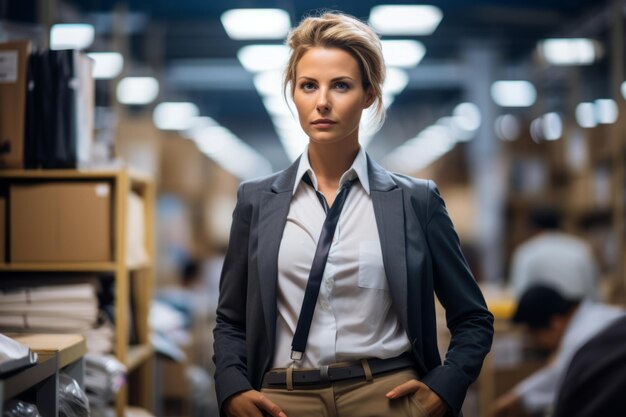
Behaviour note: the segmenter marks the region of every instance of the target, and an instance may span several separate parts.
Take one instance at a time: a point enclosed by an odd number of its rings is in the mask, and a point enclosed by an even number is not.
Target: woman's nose
[[[328,97],[328,93],[324,89],[320,89],[318,94],[316,106],[318,112],[322,113],[326,112],[330,110],[330,102]]]

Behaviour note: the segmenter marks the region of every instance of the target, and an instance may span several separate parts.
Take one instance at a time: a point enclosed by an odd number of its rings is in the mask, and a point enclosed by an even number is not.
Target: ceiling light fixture
[[[547,62],[553,65],[588,65],[593,63],[597,58],[599,46],[595,40],[583,38],[571,39],[547,39],[539,42],[538,48],[541,54]]]
[[[468,102],[464,102],[456,106],[453,111],[453,121],[456,126],[463,130],[470,132],[475,132],[480,127],[482,118],[480,110],[476,104]]]
[[[258,72],[274,70],[280,70],[284,69],[288,61],[289,55],[289,48],[285,45],[249,45],[241,48],[237,53],[237,57],[244,68],[250,72]]]
[[[495,103],[503,107],[530,107],[536,102],[536,91],[534,86],[530,82],[521,80],[511,80],[509,81],[497,81],[492,84],[491,89],[491,95]]]
[[[554,112],[551,112],[546,114],[542,117],[541,121],[543,132],[543,137],[548,141],[554,141],[560,139],[562,135],[563,129],[563,125],[562,120],[559,114]]]
[[[618,118],[619,113],[618,109],[617,104],[614,99],[597,99],[594,103],[595,113],[596,119],[599,124],[612,124],[616,122]]]
[[[383,95],[392,95],[394,96],[399,94],[405,89],[409,82],[409,77],[406,71],[401,69],[392,67],[388,67],[386,70],[386,78],[383,87]]]
[[[94,26],[89,24],[56,24],[51,27],[50,36],[50,49],[54,50],[73,49],[82,50],[88,48],[93,43],[95,35]]]
[[[164,102],[157,105],[153,112],[153,121],[156,127],[163,130],[174,130],[181,131],[189,129],[194,126],[195,118],[199,116],[199,109],[195,104],[188,102]]]
[[[505,115],[498,116],[495,121],[495,131],[497,136],[502,140],[509,141],[513,141],[517,139],[520,134],[520,125],[516,117],[510,114],[503,114]]]
[[[389,66],[398,67],[411,68],[417,66],[424,56],[426,52],[425,46],[421,42],[414,40],[383,40],[381,42],[385,64]]]
[[[120,74],[123,68],[124,60],[122,54],[115,52],[99,52],[95,53],[89,53],[88,56],[94,60],[93,75],[94,79],[114,79]]]
[[[442,11],[437,7],[430,5],[380,5],[372,8],[370,13],[369,22],[381,35],[429,35],[433,33],[441,22],[443,15]]]
[[[282,39],[286,37],[291,27],[291,23],[289,15],[284,9],[233,9],[225,12],[221,15],[221,21],[225,30],[230,38],[236,40],[275,39]]]
[[[592,128],[597,126],[597,122],[595,114],[594,104],[589,102],[582,102],[577,105],[575,112],[577,122],[581,127],[586,128]]]
[[[145,105],[154,101],[158,95],[159,89],[159,83],[154,77],[126,77],[118,83],[116,91],[118,101],[123,104],[132,105]]]

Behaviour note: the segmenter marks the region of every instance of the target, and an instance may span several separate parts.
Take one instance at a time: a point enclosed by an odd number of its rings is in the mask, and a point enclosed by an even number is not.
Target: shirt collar
[[[347,181],[358,178],[363,188],[369,196],[370,192],[370,187],[368,174],[366,153],[361,146],[357,155],[351,166],[340,178],[340,185]],[[318,185],[316,177],[310,165],[308,157],[308,145],[307,145],[300,159],[292,195],[295,193],[304,175],[308,174],[316,190],[318,189]]]

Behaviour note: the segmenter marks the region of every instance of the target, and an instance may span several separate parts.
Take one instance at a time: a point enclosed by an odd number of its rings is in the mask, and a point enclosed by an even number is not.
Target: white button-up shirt
[[[292,341],[301,308],[312,262],[326,214],[316,194],[317,179],[308,161],[308,147],[301,157],[288,215],[279,251],[278,266],[276,347],[273,368],[283,368],[293,365],[297,368],[315,368],[337,362],[375,357],[384,359],[397,356],[410,349],[410,344],[393,308],[383,264],[381,246],[370,193],[366,154],[361,148],[350,169],[341,176],[340,184],[356,178],[344,204],[330,249],[303,359],[295,362],[290,359]],[[305,183],[302,178],[307,172],[315,189]]]

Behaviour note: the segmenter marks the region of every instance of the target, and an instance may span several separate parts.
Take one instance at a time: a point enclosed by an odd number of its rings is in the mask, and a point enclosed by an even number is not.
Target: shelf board
[[[110,272],[115,272],[116,268],[116,264],[113,262],[32,262],[12,262],[10,263],[0,263],[0,271],[5,271],[18,272],[22,271],[29,272]]]
[[[142,261],[144,262],[133,263],[128,265],[127,268],[131,271],[139,271],[146,270],[152,268],[152,262],[148,261]]]
[[[127,359],[127,366],[129,372],[135,369],[142,364],[153,355],[153,347],[149,344],[144,344],[140,345],[133,345],[129,346],[128,350]]]
[[[124,171],[112,169],[106,170],[101,169],[97,170],[79,169],[9,169],[0,171],[0,178],[17,179],[40,179],[38,178],[50,179],[109,179],[114,177]]]
[[[154,417],[154,415],[150,413],[150,412],[142,408],[134,406],[127,406],[125,409],[125,413],[126,417]]]
[[[0,263],[0,272],[4,271],[15,272],[116,272],[117,266],[115,262],[13,262],[9,263]],[[128,271],[140,271],[152,268],[152,264],[149,260],[144,262],[132,264],[127,266]]]
[[[87,352],[86,342],[84,336],[73,334],[11,334],[10,337],[22,344],[29,347],[33,351],[37,353],[41,359],[58,356],[58,364],[59,368],[63,368],[84,356]]]
[[[100,180],[109,180],[114,178],[121,174],[127,173],[132,184],[138,186],[144,186],[152,182],[152,177],[148,174],[138,170],[125,168],[117,169],[112,168],[110,169],[10,169],[0,170],[0,179],[15,179],[32,180],[43,179],[64,180],[62,179],[75,180],[93,179]]]
[[[0,387],[4,392],[0,394],[5,399],[13,398],[23,392],[47,378],[55,374],[57,370],[57,362],[56,357],[52,357],[40,358],[40,361],[35,365],[25,369],[5,379],[0,379]]]

